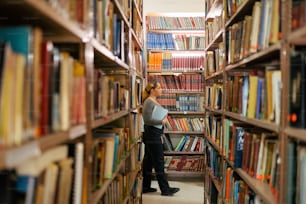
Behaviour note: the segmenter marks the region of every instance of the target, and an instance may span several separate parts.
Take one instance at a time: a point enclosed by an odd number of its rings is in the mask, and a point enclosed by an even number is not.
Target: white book
[[[84,144],[80,142],[81,143],[77,143],[75,149],[75,171],[74,177],[73,196],[73,204],[81,204],[82,202],[82,189],[83,183],[82,185],[83,177],[83,169],[84,151]]]

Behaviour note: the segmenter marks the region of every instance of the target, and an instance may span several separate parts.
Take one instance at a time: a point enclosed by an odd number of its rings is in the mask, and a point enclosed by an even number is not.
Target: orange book
[[[231,181],[230,183],[231,179],[231,171],[232,171],[230,167],[229,166],[226,170],[226,174],[225,189],[226,189],[225,192],[225,200],[228,202],[230,198],[230,194],[231,190],[230,185]]]

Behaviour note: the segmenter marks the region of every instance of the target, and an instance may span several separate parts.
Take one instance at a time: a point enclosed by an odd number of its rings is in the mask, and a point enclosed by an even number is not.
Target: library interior
[[[0,0],[0,204],[149,204],[153,203],[218,204],[306,204],[306,0],[84,0]]]

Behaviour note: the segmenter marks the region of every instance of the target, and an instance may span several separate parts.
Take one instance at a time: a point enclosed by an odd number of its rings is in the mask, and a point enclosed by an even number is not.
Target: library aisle
[[[152,181],[152,187],[156,188],[159,190],[156,192],[143,194],[143,204],[157,204],[155,203],[162,204],[203,204],[204,202],[203,186],[203,182],[199,181],[200,182],[189,181],[169,181],[171,187],[176,187],[180,188],[180,191],[172,196],[162,196],[160,195],[160,191],[158,187],[157,181],[153,180],[155,181]]]

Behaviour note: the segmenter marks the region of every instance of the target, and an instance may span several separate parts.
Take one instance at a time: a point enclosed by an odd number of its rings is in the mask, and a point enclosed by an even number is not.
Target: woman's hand
[[[165,117],[162,121],[163,126],[167,121],[167,117]]]

